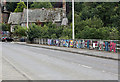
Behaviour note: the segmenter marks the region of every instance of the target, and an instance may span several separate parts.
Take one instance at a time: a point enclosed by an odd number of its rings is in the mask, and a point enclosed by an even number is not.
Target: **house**
[[[10,12],[8,10],[7,12],[6,6],[6,2],[4,1],[3,3],[1,0],[0,7],[0,23],[5,23],[5,25],[8,21],[9,16]],[[9,32],[8,31],[4,31],[2,30],[2,26],[0,26],[0,39],[3,37],[8,37],[9,36]]]
[[[10,18],[9,16],[8,24],[11,24],[11,32],[15,31],[14,30],[14,28],[16,25],[20,25],[22,14],[21,12],[17,13],[10,13]]]
[[[0,2],[0,23],[2,23],[2,14],[1,7],[2,7]]]
[[[10,13],[11,12],[7,11],[6,6],[6,2],[2,2],[1,4],[0,2],[0,15],[1,19],[0,17],[0,23],[7,23],[8,21],[8,20]]]
[[[28,9],[28,23],[30,24],[34,23],[44,25],[44,23],[51,22],[56,23],[58,26],[61,25],[62,21],[63,17],[64,19],[65,14],[63,13],[63,9],[61,8],[54,8],[48,9],[43,8],[39,9]],[[11,24],[11,32],[15,31],[14,30],[15,25],[27,26],[27,9],[24,8],[23,12],[15,13],[10,13],[10,17],[9,18],[8,23]]]

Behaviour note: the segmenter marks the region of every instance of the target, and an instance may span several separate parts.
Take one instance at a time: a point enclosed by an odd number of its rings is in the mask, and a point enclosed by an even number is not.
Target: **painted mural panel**
[[[70,47],[73,47],[73,40],[70,40]]]
[[[103,51],[103,50],[106,51],[117,53],[117,41],[109,41],[95,40],[83,40],[85,39],[79,40],[72,40],[66,39],[68,40],[63,39],[59,40],[60,39],[52,40],[54,39],[49,39],[47,40],[48,42],[47,41],[48,45],[60,46],[63,47],[61,46],[67,47],[82,48],[93,49]]]

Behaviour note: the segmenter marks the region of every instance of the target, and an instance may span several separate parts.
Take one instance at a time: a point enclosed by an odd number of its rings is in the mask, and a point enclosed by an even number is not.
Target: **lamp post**
[[[27,30],[29,28],[28,23],[28,0],[27,1]]]
[[[27,32],[29,27],[28,24],[28,0],[27,1]],[[26,38],[28,42],[29,40],[28,39],[28,35],[26,31],[27,36]]]
[[[74,40],[75,39],[74,26],[74,0],[72,0],[72,39]]]

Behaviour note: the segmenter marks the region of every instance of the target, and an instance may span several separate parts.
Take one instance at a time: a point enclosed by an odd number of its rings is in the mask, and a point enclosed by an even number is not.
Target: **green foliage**
[[[10,31],[10,25],[9,24],[1,23],[0,24],[1,30],[4,31]]]
[[[61,37],[63,29],[63,26],[56,26],[56,24],[49,23],[48,25],[49,29],[48,32],[49,38],[55,38],[54,39],[56,38],[54,37],[53,36],[54,33],[54,36],[56,35],[56,37],[57,38]]]
[[[44,8],[42,7],[47,8],[52,8],[52,4],[49,2],[33,2],[35,3],[31,4],[31,8]]]
[[[72,31],[71,28],[62,26],[56,26],[56,24],[49,23],[45,25],[43,26],[44,27],[33,24],[31,26],[30,25],[27,33],[28,34],[28,38],[31,42],[34,38],[46,38],[55,39],[62,38],[71,39],[72,33],[71,35]]]
[[[96,39],[120,39],[119,34],[120,36],[120,22],[119,24],[120,18],[120,4],[119,2],[113,3],[115,2],[109,3],[109,2],[107,3],[103,2],[97,3],[99,2],[91,2],[87,3],[89,2],[80,3],[76,2],[75,9],[75,35],[76,35],[75,37],[79,39],[81,38]]]
[[[6,5],[7,10],[11,12],[15,12],[14,11],[17,6],[17,2],[7,2]]]
[[[52,34],[51,37],[51,39],[56,39],[57,38],[56,34]]]
[[[81,2],[77,2],[73,5],[75,5],[75,11],[79,12],[82,11],[83,6]]]
[[[48,33],[49,27],[45,25],[42,27],[41,28],[41,38],[48,38],[50,36],[48,35],[49,31]]]
[[[24,8],[27,8],[24,2],[19,2],[18,4],[17,2],[17,7],[14,12],[22,12]]]
[[[109,3],[110,2],[106,3],[103,3],[105,2],[99,3],[96,2],[90,3],[91,2],[87,3],[88,2],[80,3],[76,2],[75,5],[76,3],[75,8],[75,10],[76,14],[80,14],[80,18],[83,20],[90,19],[88,18],[93,18],[94,16],[99,18],[103,21],[105,28],[107,25],[107,27],[111,26],[114,27],[118,27],[120,25],[118,21],[120,21],[120,17],[119,19],[120,15],[120,3],[119,2],[113,3],[115,2]],[[114,22],[115,21],[117,22]]]
[[[117,29],[115,28],[104,27],[102,28],[97,29],[95,28],[91,28],[88,26],[85,27],[85,28],[77,33],[76,34],[76,38],[79,39],[79,38],[86,39],[100,39],[107,40],[105,39],[110,40],[108,39],[114,40],[118,39],[119,35],[118,36],[119,33]]]
[[[72,29],[68,27],[64,27],[63,29],[62,36],[59,38],[64,39],[71,39],[72,37]]]
[[[119,39],[119,31],[114,27],[113,29],[112,27],[110,34],[110,38],[113,40]]]
[[[87,19],[86,20],[77,19],[78,18],[78,16],[75,16],[75,19],[76,21],[75,21],[75,33],[78,33],[80,31],[84,30],[86,28],[86,26],[91,28],[96,28],[97,29],[97,28],[100,28],[103,27],[103,23],[101,19],[94,16],[93,18]],[[77,20],[76,19],[77,19]]]
[[[6,5],[7,10],[11,12],[14,12],[17,7],[17,3],[19,2],[7,2]],[[33,2],[28,2],[28,7],[29,9],[32,3],[33,5]],[[27,5],[27,2],[25,2],[25,5]],[[25,6],[25,8],[26,8],[26,7]],[[20,10],[20,12],[21,12],[21,11]]]
[[[38,26],[34,24],[31,25],[31,27],[30,25],[27,33],[28,34],[28,38],[31,42],[34,38],[38,38],[41,37],[41,26]]]
[[[111,28],[107,27],[103,27],[98,29],[97,28],[98,35],[96,36],[100,39],[102,39],[106,40],[110,39],[110,32]]]
[[[88,26],[86,26],[85,29],[76,34],[77,37],[85,39],[91,39],[89,38],[97,39],[97,29],[95,28],[91,28]]]
[[[28,36],[26,35],[27,29],[26,27],[22,27],[18,25],[18,26],[15,27],[15,31],[13,33],[15,36],[24,37]]]
[[[67,14],[68,22],[69,23],[73,22],[72,21],[72,11],[71,11]]]

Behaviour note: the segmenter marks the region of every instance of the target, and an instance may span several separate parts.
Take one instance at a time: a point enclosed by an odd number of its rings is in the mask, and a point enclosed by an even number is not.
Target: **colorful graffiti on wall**
[[[108,41],[94,40],[83,40],[85,39],[81,40],[69,40],[61,39],[63,40],[55,39],[48,39],[48,45],[60,46],[65,47],[79,48],[83,48],[92,49],[103,51],[108,51],[117,53],[117,42],[115,41]]]

